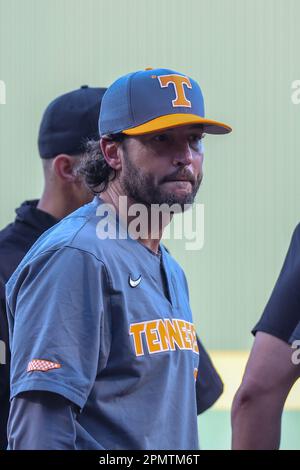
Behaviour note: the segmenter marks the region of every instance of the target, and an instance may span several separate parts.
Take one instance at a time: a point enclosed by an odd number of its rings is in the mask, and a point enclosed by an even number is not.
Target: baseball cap
[[[38,140],[38,145],[40,156],[45,159],[52,158],[61,153],[65,153],[70,155],[79,153],[83,151],[85,142],[90,139],[99,138],[98,129],[98,122],[101,100],[107,88],[94,88],[84,85],[81,88],[67,93],[58,97],[50,103],[44,112],[40,126]]]
[[[122,132],[128,135],[139,135],[189,124],[202,124],[205,132],[209,134],[225,134],[231,132],[231,127],[226,124],[205,117],[203,94],[200,87],[196,81],[189,77],[173,70],[160,68],[156,69],[147,68],[141,71],[133,72],[119,78],[108,88],[103,97],[99,119],[99,130],[100,136]]]

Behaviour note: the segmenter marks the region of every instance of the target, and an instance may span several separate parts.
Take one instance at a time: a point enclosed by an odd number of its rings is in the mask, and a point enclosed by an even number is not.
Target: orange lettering
[[[175,343],[181,350],[183,347],[183,345],[181,336],[179,328],[177,323],[177,319],[172,322],[168,319],[166,319],[166,325],[167,327],[170,344],[170,348],[171,350],[175,350]]]
[[[184,321],[185,320],[178,320],[178,324],[181,332],[182,333],[182,337],[185,349],[191,349],[191,348],[190,329],[188,327],[189,323]]]
[[[160,337],[161,342],[162,350],[166,351],[170,349],[170,341],[166,325],[164,321],[163,320],[159,320],[158,325],[158,329]]]
[[[161,347],[159,338],[157,332],[157,321],[151,321],[146,324],[146,333],[145,331],[149,352],[153,353],[161,351]]]
[[[192,330],[193,346],[193,351],[198,354],[199,354],[199,350],[197,342],[196,331],[194,325],[192,325]]]
[[[191,83],[188,77],[179,75],[172,74],[174,75],[163,75],[157,77],[159,81],[162,88],[168,87],[171,83],[174,87],[176,98],[172,102],[173,107],[191,107],[191,102],[186,98],[185,94],[184,85],[191,89],[192,87]]]
[[[144,353],[141,336],[144,331],[145,325],[143,322],[142,323],[138,323],[130,325],[130,334],[133,335],[134,344],[135,350],[137,356],[143,355]]]

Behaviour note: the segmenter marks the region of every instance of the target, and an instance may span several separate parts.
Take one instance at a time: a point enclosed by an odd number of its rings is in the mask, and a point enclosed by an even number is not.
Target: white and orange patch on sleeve
[[[181,319],[171,319],[159,319],[131,324],[129,330],[129,335],[131,335],[133,340],[133,344],[136,356],[141,356],[145,355],[143,340],[145,338],[148,351],[146,351],[150,354],[167,351],[175,351],[176,349],[185,350],[191,350],[196,353],[199,354],[195,328],[193,324]]]
[[[34,359],[29,362],[29,363],[27,367],[27,372],[39,371],[46,372],[50,370],[57,369],[61,368],[61,364],[54,362],[42,359]]]

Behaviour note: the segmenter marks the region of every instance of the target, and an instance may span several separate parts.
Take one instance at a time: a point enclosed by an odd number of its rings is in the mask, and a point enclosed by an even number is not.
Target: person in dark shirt
[[[232,408],[233,444],[233,449],[278,449],[280,444],[281,418],[284,404],[290,390],[300,375],[300,361],[293,360],[296,345],[293,341],[300,340],[300,223],[294,231],[288,252],[279,276],[270,298],[260,319],[251,332],[255,335],[254,344],[248,361],[242,383],[235,397]]]
[[[84,151],[85,142],[98,134],[97,124],[101,100],[106,88],[92,88],[85,85],[79,89],[60,96],[50,103],[43,116],[40,127],[38,139],[39,154],[42,160],[45,181],[43,193],[39,200],[25,201],[16,211],[16,220],[0,232],[0,338],[5,357],[1,358],[0,365],[0,449],[7,449],[7,422],[9,410],[9,390],[10,358],[8,328],[5,301],[5,284],[24,256],[39,237],[62,218],[86,203],[90,202],[93,196],[85,184],[82,177],[77,174],[76,170],[80,162],[80,157]]]

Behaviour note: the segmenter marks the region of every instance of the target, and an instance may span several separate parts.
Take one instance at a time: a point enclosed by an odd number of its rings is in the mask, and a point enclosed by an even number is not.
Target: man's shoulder
[[[94,214],[86,209],[81,211],[77,211],[59,222],[59,223],[48,230],[38,239],[25,256],[10,277],[6,284],[6,295],[9,303],[14,296],[14,292],[18,292],[20,287],[26,279],[36,280],[38,277],[45,282],[53,281],[56,279],[64,280],[64,276],[71,277],[75,277],[82,274],[85,269],[87,273],[89,269],[100,270],[104,269],[104,264],[101,254],[101,250],[94,242],[93,229],[96,223]]]
[[[24,257],[17,269],[18,273],[29,265],[39,264],[41,260],[45,260],[52,256],[54,253],[63,255],[68,252],[67,248],[79,251],[84,255],[93,255],[96,260],[103,262],[103,258],[107,258],[107,253],[113,253],[112,244],[113,240],[99,238],[97,231],[97,226],[101,217],[97,214],[97,202],[94,201],[80,208],[60,221],[41,235]]]
[[[27,262],[47,252],[54,252],[66,247],[69,247],[86,252],[94,253],[94,238],[97,222],[96,206],[91,203],[80,208],[66,217],[42,234],[24,258],[24,261]]]

